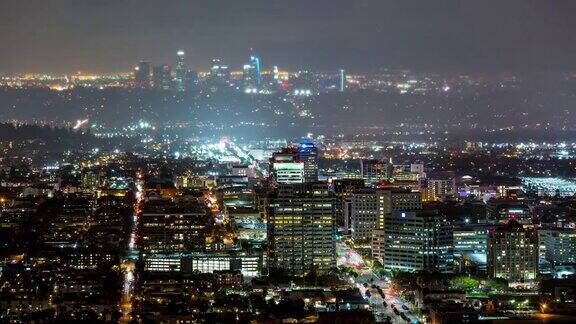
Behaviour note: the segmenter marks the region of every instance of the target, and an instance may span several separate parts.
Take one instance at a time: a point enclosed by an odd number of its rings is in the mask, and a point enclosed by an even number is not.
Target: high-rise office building
[[[391,188],[385,189],[376,189],[367,188],[353,192],[350,198],[350,204],[345,206],[345,214],[350,216],[345,221],[345,228],[348,229],[351,237],[356,240],[372,240],[374,229],[384,229],[385,217],[394,211],[409,211],[420,210],[422,207],[421,196],[419,192],[412,192],[408,190],[404,190]]]
[[[185,90],[188,91],[189,91],[196,88],[198,84],[198,74],[196,71],[188,70],[185,75]]]
[[[304,163],[304,182],[311,182],[318,181],[318,149],[312,141],[308,140],[302,140],[298,145],[298,157],[300,161]]]
[[[243,65],[243,75],[242,73],[243,80],[242,78],[244,88],[247,93],[254,90],[257,90],[256,86],[255,77],[254,67],[250,64],[247,64]]]
[[[153,84],[155,89],[169,90],[172,88],[172,84],[171,67],[166,64],[161,65],[153,67]]]
[[[141,61],[135,69],[134,75],[135,79],[135,86],[139,88],[150,88],[151,84],[151,66],[149,62]]]
[[[205,238],[211,223],[210,218],[205,209],[197,203],[186,207],[178,207],[172,202],[156,201],[152,201],[144,205],[143,212],[140,218],[140,235],[142,251],[145,255],[159,254],[157,253],[165,254],[198,251],[202,250],[205,245]]]
[[[277,84],[281,82],[280,78],[280,74],[278,66],[273,66],[272,75],[273,73],[273,82]]]
[[[394,165],[392,168],[391,178],[395,181],[417,181],[425,177],[424,171],[424,166],[421,164],[407,164],[403,165]]]
[[[256,86],[259,87],[261,86],[261,63],[260,58],[256,55],[254,54],[250,56],[250,63],[253,67],[255,82]]]
[[[336,267],[335,252],[335,232],[334,197],[326,183],[316,182],[314,183],[292,184],[280,184],[269,200],[268,224],[269,262],[272,267],[284,269],[288,272],[295,275],[303,275],[311,271],[326,272]]]
[[[453,197],[457,194],[456,189],[455,175],[450,172],[438,172],[433,174],[428,174],[424,181],[425,199],[429,201],[433,201],[442,200]]]
[[[261,86],[262,79],[261,78],[261,65],[259,57],[253,54],[250,56],[250,60],[249,64],[245,64],[243,67],[243,85],[246,91],[246,92],[250,92],[257,91]]]
[[[386,269],[393,271],[404,271],[451,272],[453,268],[452,233],[452,224],[448,221],[446,216],[435,210],[423,210],[419,211],[404,212],[400,211],[393,212],[386,217],[384,229],[375,232],[374,239],[382,245],[380,249],[384,252],[381,258]]]
[[[487,221],[492,224],[501,223],[506,223],[511,220],[515,220],[523,224],[530,224],[532,221],[532,217],[528,203],[526,201],[513,198],[492,198],[486,202],[486,213]]]
[[[540,230],[543,241],[540,245],[544,244],[545,248],[545,259],[553,265],[574,264],[576,263],[576,230],[569,228],[554,228],[552,229],[548,229]]]
[[[378,227],[378,220],[385,215],[384,209],[380,210],[378,206],[383,206],[385,198],[384,197],[384,193],[381,191],[370,189],[363,189],[353,193],[350,198],[350,204],[345,204],[345,214],[350,216],[345,219],[345,228],[350,233],[350,237],[356,240],[362,241],[372,238],[373,231]],[[379,201],[381,197],[383,201]]]
[[[375,227],[372,231],[372,255],[381,262],[383,262],[385,253],[386,237],[384,234],[386,217],[390,216],[394,212],[398,212],[417,211],[422,209],[422,199],[420,193],[407,190],[390,188],[375,190],[377,198],[376,211],[374,212],[377,216]]]
[[[304,162],[300,161],[298,157],[298,149],[294,147],[287,147],[278,152],[275,152],[270,160],[270,179],[272,184],[279,184],[304,183]]]
[[[454,256],[459,259],[462,264],[472,262],[480,270],[485,271],[487,265],[488,233],[488,226],[484,224],[480,225],[474,224],[472,225],[465,225],[454,229],[453,236]]]
[[[177,51],[177,57],[175,67],[174,86],[177,91],[186,91],[186,74],[188,71],[187,65],[185,61],[185,51]]]
[[[531,229],[525,229],[521,224],[514,220],[510,220],[505,226],[491,229],[488,235],[488,275],[493,278],[502,278],[512,282],[516,282],[535,279],[538,271],[538,237],[535,230]]]
[[[304,163],[300,162],[289,162],[279,163],[275,162],[273,166],[274,178],[277,183],[291,184],[294,183],[304,183]]]
[[[351,197],[353,193],[365,187],[363,179],[336,179],[332,181],[330,188],[335,193],[336,199],[335,209],[336,211],[336,223],[338,227],[344,229],[345,233],[349,233],[348,227],[344,224],[349,224],[351,216]]]
[[[391,176],[392,166],[390,163],[381,160],[375,159],[361,159],[361,175],[364,180],[366,184],[373,185],[377,185],[381,181],[385,181],[389,180]]]
[[[218,58],[214,58],[211,63],[212,63],[209,74],[208,81],[213,85],[219,85],[226,84],[230,82],[230,70],[228,66],[222,60]]]
[[[275,152],[270,160],[270,173],[272,182],[281,183],[293,183],[314,182],[318,180],[318,150],[314,143],[307,140],[303,140],[298,145],[285,148],[278,152]]]

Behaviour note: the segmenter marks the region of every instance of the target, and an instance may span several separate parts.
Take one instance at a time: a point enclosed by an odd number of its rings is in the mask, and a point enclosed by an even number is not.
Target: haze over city
[[[477,1],[466,3],[455,1],[350,1],[334,0],[304,1],[189,1],[167,0],[160,5],[155,0],[91,1],[57,0],[38,1],[7,1],[0,3],[0,31],[3,50],[0,54],[0,72],[35,72],[68,73],[76,71],[115,72],[128,70],[135,60],[171,61],[173,52],[181,48],[188,53],[188,65],[199,70],[213,57],[222,57],[233,65],[241,64],[246,52],[252,47],[264,57],[273,58],[276,64],[294,69],[335,69],[345,66],[356,71],[364,72],[384,68],[404,68],[440,72],[512,72],[525,73],[575,70],[576,40],[574,35],[576,6],[573,1]]]

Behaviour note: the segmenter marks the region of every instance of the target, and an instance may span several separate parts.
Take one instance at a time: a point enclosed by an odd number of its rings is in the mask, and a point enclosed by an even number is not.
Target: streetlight
[[[542,303],[540,306],[542,314],[543,313],[545,313],[548,307],[549,306],[545,303]]]

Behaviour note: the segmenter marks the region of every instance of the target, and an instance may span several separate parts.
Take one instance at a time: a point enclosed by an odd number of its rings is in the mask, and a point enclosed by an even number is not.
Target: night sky
[[[148,60],[155,63],[172,62],[178,48],[187,51],[187,61],[193,68],[206,69],[211,57],[221,57],[236,68],[247,60],[249,49],[253,48],[262,58],[264,66],[275,64],[288,68],[307,68],[317,70],[331,70],[343,67],[353,71],[365,72],[381,68],[405,67],[425,71],[450,72],[507,72],[576,71],[576,1],[524,0],[475,1],[339,0],[203,0],[0,0],[0,72],[18,72],[127,71],[139,60]]]

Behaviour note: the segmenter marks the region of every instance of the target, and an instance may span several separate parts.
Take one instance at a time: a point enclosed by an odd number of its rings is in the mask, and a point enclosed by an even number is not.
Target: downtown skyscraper
[[[135,86],[139,88],[149,88],[151,85],[151,66],[149,62],[141,61],[136,67],[134,72]]]
[[[324,273],[336,267],[335,252],[335,220],[334,197],[327,184],[320,182],[292,184],[280,184],[271,196],[268,214],[268,227],[269,261],[272,268],[283,269],[290,274],[297,275],[304,275],[312,271]]]
[[[185,91],[187,87],[186,85],[187,75],[188,70],[187,65],[185,61],[185,51],[177,51],[177,58],[176,62],[175,67],[174,86],[177,91]]]
[[[168,90],[172,89],[173,82],[171,74],[171,67],[166,64],[161,64],[163,65],[153,67],[153,84],[154,88],[164,90]]]

